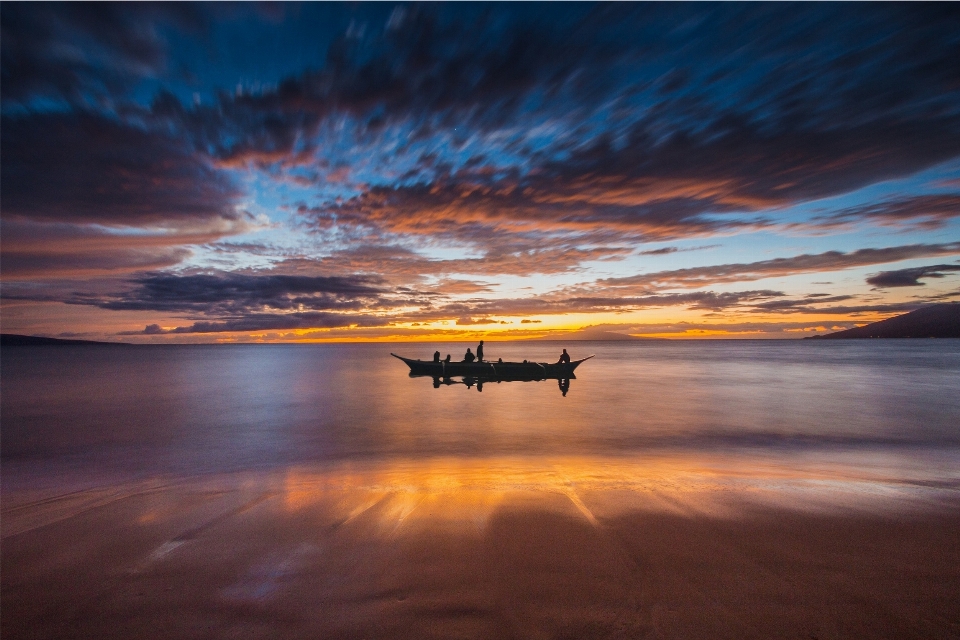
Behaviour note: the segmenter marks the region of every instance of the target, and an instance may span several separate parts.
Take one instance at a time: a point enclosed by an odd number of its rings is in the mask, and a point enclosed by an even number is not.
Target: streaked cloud
[[[843,209],[831,215],[814,217],[810,224],[823,227],[851,225],[857,223],[866,223],[878,225],[907,227],[914,226],[929,229],[940,229],[950,220],[960,217],[960,194],[943,194],[911,196]]]
[[[868,278],[865,282],[878,288],[922,286],[926,283],[920,282],[921,279],[932,278],[942,278],[954,272],[960,272],[960,265],[941,264],[881,272]]]
[[[806,254],[785,258],[778,258],[750,263],[735,263],[657,272],[626,277],[602,279],[597,282],[597,286],[615,289],[645,290],[653,288],[685,288],[700,287],[713,284],[754,281],[766,278],[790,276],[803,273],[836,271],[845,269],[900,261],[909,259],[960,254],[960,242],[953,243],[908,245],[883,248],[868,248],[849,252],[831,251],[818,254]]]
[[[217,218],[234,220],[241,216],[230,206],[241,194],[226,176],[216,171],[183,140],[94,114],[79,112],[3,117],[2,184],[4,216],[51,222],[92,223],[111,226],[172,226]]]

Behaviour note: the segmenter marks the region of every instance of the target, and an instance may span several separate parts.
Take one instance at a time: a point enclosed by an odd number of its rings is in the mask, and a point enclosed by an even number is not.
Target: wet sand
[[[2,636],[6,638],[834,638],[960,638],[960,483],[940,470],[906,469],[900,460],[895,479],[884,464],[850,466],[827,461],[766,464],[736,460],[697,460],[682,456],[653,459],[473,460],[397,461],[192,477],[162,477],[116,482],[62,482],[40,488],[5,469],[2,522]]]

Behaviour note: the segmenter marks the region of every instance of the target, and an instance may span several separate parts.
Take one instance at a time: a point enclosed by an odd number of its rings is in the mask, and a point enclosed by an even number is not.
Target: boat
[[[574,378],[574,371],[581,363],[594,357],[593,355],[566,363],[508,362],[497,362],[487,361],[477,362],[420,360],[407,358],[391,353],[392,356],[401,360],[409,366],[411,376],[429,376],[437,378],[447,378],[453,376],[467,376],[492,380],[533,380]]]

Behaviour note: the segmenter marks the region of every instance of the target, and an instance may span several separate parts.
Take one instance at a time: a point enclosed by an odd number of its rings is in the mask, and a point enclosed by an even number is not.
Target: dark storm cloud
[[[878,288],[921,286],[926,285],[919,280],[927,278],[942,278],[954,272],[960,272],[960,265],[941,264],[881,272],[868,278],[865,282]]]
[[[4,215],[38,220],[128,226],[200,223],[214,219],[237,220],[242,217],[232,210],[231,204],[240,194],[228,179],[191,151],[181,140],[89,113],[77,112],[4,116],[0,175]]]
[[[657,272],[626,277],[602,279],[596,284],[606,288],[621,289],[625,288],[644,290],[651,288],[699,287],[711,284],[728,283],[759,280],[764,278],[789,276],[801,273],[825,272],[931,256],[960,254],[960,242],[954,243],[908,245],[876,249],[872,248],[848,252],[831,251],[818,254],[807,254],[786,258],[780,258],[750,263],[726,264]]]
[[[249,314],[252,318],[267,310],[298,312],[304,310],[358,310],[376,304],[380,296],[386,293],[379,278],[368,276],[338,276],[250,275],[235,273],[216,275],[179,275],[157,273],[144,275],[133,280],[134,288],[128,292],[106,296],[86,297],[80,294],[67,302],[78,304],[91,304],[105,309],[118,310],[142,310],[219,315]]]

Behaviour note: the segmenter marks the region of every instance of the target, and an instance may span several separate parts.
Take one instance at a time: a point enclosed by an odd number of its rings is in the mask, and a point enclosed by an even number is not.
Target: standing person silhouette
[[[477,348],[476,353],[477,361],[482,363],[483,359],[483,340],[481,340]]]

